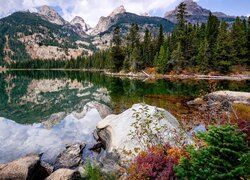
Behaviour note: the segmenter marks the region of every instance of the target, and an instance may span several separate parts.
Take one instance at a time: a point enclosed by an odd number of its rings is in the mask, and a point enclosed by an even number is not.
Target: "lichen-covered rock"
[[[33,179],[40,180],[44,179],[49,175],[45,169],[41,166],[40,161],[40,156],[38,155],[28,155],[12,162],[6,164],[0,165],[0,180],[10,180],[14,179],[21,180],[29,180]]]
[[[80,179],[80,173],[76,171],[68,169],[60,169],[58,170],[53,173],[48,177],[47,176],[46,180],[75,180]]]

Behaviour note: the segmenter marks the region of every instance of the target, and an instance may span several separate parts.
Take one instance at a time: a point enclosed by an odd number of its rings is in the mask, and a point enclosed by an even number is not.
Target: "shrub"
[[[140,152],[128,169],[128,179],[133,180],[153,179],[166,180],[164,179],[169,180],[176,179],[173,169],[174,165],[177,165],[182,154],[182,151],[176,148],[172,148],[168,145],[163,146],[159,145],[158,146],[154,146],[148,147],[149,148],[145,151]]]
[[[91,164],[92,163],[87,163],[85,168],[86,170],[86,174],[84,178],[82,179],[85,180],[115,180],[115,176],[111,174],[102,172],[100,168],[96,166]]]
[[[249,148],[246,141],[245,137],[246,136],[233,126],[227,125],[223,125],[218,127],[212,126],[209,127],[209,131],[206,133],[201,133],[197,136],[205,141],[206,145],[200,149],[196,150],[194,147],[190,147],[186,150],[189,152],[189,157],[182,158],[180,164],[175,167],[176,176],[180,179],[239,179],[246,178],[250,173],[250,157]]]

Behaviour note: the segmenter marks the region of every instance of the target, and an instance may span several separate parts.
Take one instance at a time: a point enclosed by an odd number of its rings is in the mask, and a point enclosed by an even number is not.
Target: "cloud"
[[[73,16],[80,16],[84,18],[86,22],[90,24],[92,27],[96,25],[100,17],[109,15],[115,8],[121,5],[124,5],[127,11],[139,14],[146,12],[152,12],[154,15],[160,12],[162,13],[164,11],[172,4],[181,1],[179,0],[122,0],[0,0],[0,17],[6,16],[16,11],[25,10],[35,11],[35,7],[38,7],[43,5],[47,5],[60,8],[62,13],[63,18],[69,21],[75,17]]]

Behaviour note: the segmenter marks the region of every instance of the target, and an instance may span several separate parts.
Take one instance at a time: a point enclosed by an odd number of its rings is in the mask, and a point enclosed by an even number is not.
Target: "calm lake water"
[[[132,106],[132,104],[142,102],[164,108],[175,114],[182,113],[185,109],[187,101],[201,95],[218,90],[224,90],[243,91],[250,92],[250,81],[238,81],[192,80],[164,80],[150,81],[122,79],[115,77],[109,77],[100,73],[72,71],[8,71],[10,72],[0,73],[0,117],[4,117],[23,124],[39,123],[45,120],[53,114],[60,112],[64,112],[69,113],[75,110],[81,109],[87,102],[96,101],[106,104],[113,109],[116,114]]]
[[[144,102],[148,104],[164,108],[169,111],[185,126],[193,126],[197,121],[201,123],[201,119],[194,113],[198,113],[186,105],[187,101],[204,94],[218,90],[250,91],[250,81],[238,81],[240,82],[228,81],[182,80],[132,80],[109,77],[99,73],[72,71],[8,71],[10,72],[0,73],[0,163],[6,163],[21,157],[30,153],[43,153],[42,159],[47,162],[53,163],[60,152],[65,149],[66,144],[79,143],[86,143],[87,147],[84,151],[84,157],[91,158],[95,155],[87,149],[95,144],[95,141],[92,134],[97,124],[102,119],[96,109],[88,110],[84,117],[76,116],[74,113],[84,112],[84,108],[87,102],[95,101],[108,106],[114,110],[114,113],[119,113],[129,108],[136,103]],[[60,121],[53,122],[51,126],[47,127],[44,122],[54,118]]]

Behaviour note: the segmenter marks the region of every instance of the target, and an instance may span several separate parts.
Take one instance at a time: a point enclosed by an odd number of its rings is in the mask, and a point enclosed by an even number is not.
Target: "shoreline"
[[[243,74],[235,75],[222,75],[218,76],[206,75],[196,75],[198,74],[192,75],[182,75],[184,74],[176,75],[150,75],[144,72],[138,73],[112,73],[104,71],[104,74],[110,76],[116,77],[120,77],[137,78],[156,79],[179,79],[183,80],[188,79],[207,80],[233,80],[237,81],[250,80],[250,75]]]
[[[136,79],[178,79],[183,80],[187,79],[208,80],[233,80],[237,81],[250,80],[250,75],[246,74],[230,75],[220,75],[216,76],[210,75],[200,75],[196,74],[192,75],[186,75],[182,74],[176,75],[150,75],[143,71],[138,73],[113,73],[109,72],[105,69],[64,69],[60,68],[46,69],[43,68],[39,69],[14,69],[2,68],[1,70],[0,68],[0,72],[13,71],[74,71],[93,72],[101,72],[105,75],[115,77],[120,77]]]

